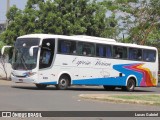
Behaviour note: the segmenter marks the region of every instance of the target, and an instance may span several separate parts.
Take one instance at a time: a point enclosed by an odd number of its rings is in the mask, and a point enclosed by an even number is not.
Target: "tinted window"
[[[143,60],[149,62],[155,62],[156,58],[156,51],[152,50],[143,50]]]
[[[58,43],[58,52],[62,54],[76,54],[76,42],[75,41],[63,40],[59,40]]]
[[[129,54],[128,58],[131,60],[141,60],[142,58],[142,50],[141,49],[133,48],[129,48]]]
[[[13,52],[12,67],[12,68],[16,70],[20,69],[31,70],[35,68],[37,64],[37,63],[38,47],[34,48],[33,51],[33,56],[30,56],[29,54],[29,50],[31,46],[39,46],[40,39],[38,38],[18,38],[15,43],[15,47],[13,48],[15,48]]]
[[[79,51],[77,51],[79,55],[90,56],[94,56],[95,54],[95,45],[92,43],[82,42],[78,42],[77,50]]]
[[[39,67],[40,69],[50,67],[53,60],[54,52],[55,44],[55,40],[53,39],[44,39],[42,43],[41,51],[40,56]]]
[[[96,47],[96,56],[100,57],[104,57],[111,58],[112,57],[112,53],[111,46],[109,45],[102,45],[98,44]]]
[[[40,39],[38,38],[18,38],[15,43],[15,46],[18,47],[28,47],[35,46],[39,45]]]
[[[127,57],[127,48],[126,47],[118,46],[114,46],[113,49],[113,54],[114,58],[119,59],[126,59]]]

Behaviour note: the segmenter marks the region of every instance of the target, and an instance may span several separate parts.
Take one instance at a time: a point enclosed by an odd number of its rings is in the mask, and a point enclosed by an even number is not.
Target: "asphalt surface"
[[[78,96],[81,94],[160,94],[160,87],[138,88],[135,89],[135,92],[130,92],[121,91],[121,89],[117,89],[114,91],[105,91],[102,86],[94,87],[96,86],[73,86],[67,90],[56,90],[54,86],[50,86],[46,88],[48,89],[42,90],[38,90],[34,85],[28,84],[16,84],[6,81],[1,81],[0,79],[0,111],[160,111],[160,107],[158,106],[153,106],[132,104],[116,103],[100,101],[92,100],[88,100],[82,99]],[[97,117],[95,118],[46,118],[44,119],[51,120],[58,120],[62,119],[66,120],[70,120],[74,119],[79,120],[106,120],[116,119],[121,120],[122,118],[106,118]],[[136,118],[123,118],[124,119],[122,120],[134,119]],[[158,118],[153,117],[152,120],[160,119]],[[136,119],[143,120],[143,118],[142,118],[137,118]],[[146,119],[150,119],[152,118],[144,118],[146,120]]]

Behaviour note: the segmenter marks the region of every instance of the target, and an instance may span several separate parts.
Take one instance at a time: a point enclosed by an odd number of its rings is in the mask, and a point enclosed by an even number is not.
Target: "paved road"
[[[78,97],[79,94],[128,94],[128,92],[120,91],[122,90],[118,89],[114,91],[106,91],[101,87],[96,87],[74,86],[72,87],[68,90],[57,90],[52,86],[49,87],[45,90],[38,90],[35,86],[31,85],[17,84],[12,84],[9,82],[0,83],[0,111],[12,111],[10,110],[17,111],[48,111],[160,111],[160,107],[156,106],[139,105],[133,104],[111,103],[99,101],[89,100],[85,100]],[[136,88],[135,92],[129,93],[130,94],[160,94],[160,87],[155,88],[149,87],[151,88]],[[102,120],[105,118],[94,118],[94,120]],[[48,118],[49,119],[53,120],[54,119]],[[59,119],[61,118],[57,118],[55,119]]]

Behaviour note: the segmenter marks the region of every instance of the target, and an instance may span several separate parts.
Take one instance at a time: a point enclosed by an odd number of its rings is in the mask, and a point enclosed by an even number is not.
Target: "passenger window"
[[[101,57],[111,58],[112,56],[111,46],[109,45],[104,46],[106,45],[102,45],[98,44],[96,47],[96,56]]]
[[[95,54],[95,45],[92,43],[83,42],[79,42],[77,47],[78,53],[79,55],[88,56],[94,56]]]
[[[156,51],[152,50],[143,50],[143,60],[149,62],[155,62],[156,58]]]
[[[118,46],[114,46],[113,48],[113,52],[114,58],[119,59],[126,59],[127,57],[127,48],[125,47]]]
[[[107,58],[111,58],[112,56],[112,49],[110,45],[107,45],[106,48],[106,56]]]
[[[105,46],[103,45],[97,45],[96,48],[96,56],[101,57],[105,57],[105,53],[106,55],[105,51],[106,52],[105,50]]]
[[[142,50],[141,49],[133,48],[129,48],[129,59],[132,60],[142,60]]]
[[[59,40],[58,43],[58,52],[62,54],[76,54],[76,42],[75,41],[63,40]]]

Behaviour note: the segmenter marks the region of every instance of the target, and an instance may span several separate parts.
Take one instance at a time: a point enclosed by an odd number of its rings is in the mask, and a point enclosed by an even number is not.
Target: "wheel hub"
[[[64,79],[63,78],[60,82],[61,86],[64,86],[62,87],[66,86],[66,80]]]

